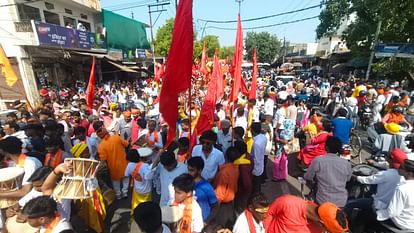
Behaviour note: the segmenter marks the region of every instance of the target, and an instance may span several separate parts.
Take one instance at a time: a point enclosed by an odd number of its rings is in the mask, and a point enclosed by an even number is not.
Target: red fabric
[[[299,153],[299,160],[302,160],[305,165],[310,165],[313,160],[314,159],[319,156],[323,156],[327,154],[325,147],[326,142],[328,138],[332,136],[332,133],[329,133],[325,132],[318,135],[314,138],[311,140],[311,144],[305,146]]]
[[[392,150],[390,154],[392,159],[392,167],[396,169],[399,169],[400,167],[404,162],[408,158],[405,152],[398,148],[396,148]]]
[[[159,65],[161,66],[156,65],[155,68],[155,80],[153,81],[160,82],[165,74],[165,69],[164,64]]]
[[[232,93],[230,97],[230,102],[234,102],[237,98],[238,97],[238,93],[241,87],[241,78],[242,80],[241,73],[241,68],[243,57],[243,32],[240,17],[240,13],[238,16],[238,22],[236,38],[235,50],[230,71],[232,75],[233,79],[233,82]]]
[[[258,72],[257,67],[257,61],[256,48],[253,48],[253,69],[252,80],[249,94],[248,99],[256,99],[257,91],[257,76]]]
[[[244,96],[248,96],[249,95],[249,91],[246,84],[245,80],[243,78],[239,79],[241,80],[241,86],[240,84],[241,92]]]
[[[214,58],[213,65],[213,70],[211,78],[212,80],[216,79],[217,80],[216,86],[217,90],[216,88],[215,102],[220,99],[224,92],[224,86],[222,70],[221,64],[220,64],[218,55],[217,54]]]
[[[212,129],[212,128],[214,124],[214,116],[215,106],[217,99],[218,93],[218,87],[219,83],[222,83],[222,77],[219,70],[218,66],[218,69],[214,68],[213,72],[213,75],[208,85],[208,91],[201,109],[200,116],[197,123],[196,128],[199,136],[200,135],[204,132],[204,131]],[[219,67],[217,53],[216,53],[214,57],[214,63],[218,64]],[[215,76],[214,74],[215,72],[216,74]]]
[[[205,79],[207,74],[207,69],[206,65],[207,63],[206,46],[206,40],[204,40],[203,45],[202,56],[201,61],[201,65],[200,70],[203,74],[203,78]]]
[[[245,211],[245,215],[248,223],[249,228],[249,232],[252,233],[256,233],[256,228],[254,224],[254,221],[252,213],[248,210],[250,209],[246,209]]]
[[[93,57],[89,80],[86,92],[86,96],[87,105],[89,109],[89,110],[92,114],[94,95],[95,95],[94,91],[95,81],[95,57]]]
[[[266,230],[266,233],[295,233],[299,232],[304,233],[319,233],[323,232],[320,229],[309,226],[313,223],[307,221],[306,215],[307,201],[295,196],[291,195],[284,195],[284,196],[277,198],[271,205],[264,221],[264,226]]]
[[[167,148],[175,138],[176,130],[176,122],[178,114],[178,94],[187,90],[191,85],[192,64],[193,46],[193,32],[192,9],[193,0],[183,0],[179,2],[174,25],[171,45],[166,66],[166,71],[160,95],[160,111],[164,120],[169,124],[169,131],[166,146]]]

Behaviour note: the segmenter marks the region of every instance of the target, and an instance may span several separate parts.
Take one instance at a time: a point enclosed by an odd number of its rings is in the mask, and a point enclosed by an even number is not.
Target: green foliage
[[[276,36],[271,34],[267,32],[262,32],[258,33],[254,32],[248,32],[245,40],[245,44],[246,56],[247,60],[252,61],[252,56],[253,48],[257,48],[257,58],[258,62],[268,63],[272,63],[276,56],[280,51],[281,43]]]
[[[155,54],[158,56],[164,56],[164,57],[168,55],[169,49],[171,44],[173,27],[174,22],[174,18],[170,18],[172,19],[168,19],[164,25],[158,28],[155,39]]]
[[[316,31],[318,38],[335,32],[339,27],[341,20],[353,13],[356,13],[356,20],[349,25],[342,35],[342,39],[346,42],[347,46],[356,57],[368,57],[374,40],[377,23],[381,20],[382,24],[379,36],[379,43],[413,43],[414,39],[414,1],[410,0],[349,0],[329,0],[325,8],[320,15],[320,23]],[[380,59],[373,67],[373,71],[379,73],[390,73],[407,72],[409,73],[413,71],[413,61],[408,59],[388,58],[386,59]]]
[[[230,60],[232,59],[234,52],[235,49],[234,46],[225,46],[220,49],[219,53],[220,58],[224,59],[228,58]]]
[[[216,49],[220,49],[220,45],[219,41],[218,36],[210,35],[206,35],[206,36],[198,41],[195,41],[194,46],[193,57],[197,58],[195,57],[201,58],[204,40],[206,40],[206,51],[207,55],[209,58],[213,57]]]
[[[322,10],[319,16],[320,22],[316,30],[317,38],[318,40],[325,35],[333,34],[339,27],[343,18],[349,15],[350,7],[350,0],[332,0],[327,2],[326,8]]]

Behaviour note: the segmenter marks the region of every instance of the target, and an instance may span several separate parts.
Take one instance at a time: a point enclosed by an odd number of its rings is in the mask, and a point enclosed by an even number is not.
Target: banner
[[[375,52],[375,56],[378,57],[389,57],[410,58],[414,58],[414,44],[406,43],[391,43],[389,44],[378,44],[376,47]]]
[[[69,49],[81,49],[85,50],[102,49],[106,49],[106,45],[104,35],[85,31],[81,31],[70,28],[62,27],[58,25],[51,24],[40,22],[34,22],[34,31],[36,32],[39,43],[39,45],[44,46],[63,47]]]

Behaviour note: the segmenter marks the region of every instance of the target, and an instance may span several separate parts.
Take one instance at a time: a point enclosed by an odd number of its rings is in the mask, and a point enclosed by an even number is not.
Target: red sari
[[[307,166],[311,165],[312,160],[319,156],[326,155],[325,145],[328,138],[332,136],[332,133],[329,133],[325,131],[321,131],[317,136],[312,139],[311,140],[311,144],[305,146],[300,152],[298,156],[298,159],[302,161]]]

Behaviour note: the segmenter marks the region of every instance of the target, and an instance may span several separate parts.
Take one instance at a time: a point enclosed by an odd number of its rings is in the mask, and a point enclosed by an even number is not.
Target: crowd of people
[[[31,232],[64,233],[85,231],[72,222],[76,215],[93,232],[107,232],[109,227],[105,222],[107,206],[126,198],[130,198],[131,220],[130,232],[164,232],[232,232],[236,233],[323,232],[365,232],[384,225],[409,232],[414,232],[414,164],[412,152],[413,146],[408,140],[414,117],[414,95],[407,82],[372,82],[313,77],[286,81],[259,74],[257,81],[257,99],[248,99],[240,93],[238,100],[233,103],[229,101],[231,90],[231,80],[227,78],[225,92],[216,105],[213,128],[200,133],[200,137],[193,141],[193,135],[207,91],[207,79],[193,79],[192,94],[184,93],[180,96],[178,127],[175,141],[167,146],[168,127],[159,112],[159,92],[163,84],[150,79],[131,82],[115,82],[96,86],[93,110],[88,108],[84,86],[67,89],[45,88],[39,91],[43,102],[34,110],[17,100],[14,105],[16,112],[8,114],[0,133],[1,168],[16,167],[25,170],[17,189],[0,191],[1,227],[5,232]],[[58,198],[58,183],[75,168],[66,161],[71,158],[101,161],[96,170],[96,179],[88,183],[89,199]],[[372,157],[366,162],[381,171],[370,176],[354,176],[351,161],[343,153],[343,145],[350,144],[350,131],[359,129],[366,116],[369,116],[368,143],[372,144]],[[292,161],[296,161],[312,191],[307,200],[289,193],[271,201],[261,188],[266,181],[285,182],[289,176],[288,165]],[[349,199],[347,185],[351,179],[364,184],[377,184],[377,194],[364,199]],[[251,81],[251,72],[245,72],[244,77],[248,87]],[[273,163],[271,172],[267,175],[267,163]]]

